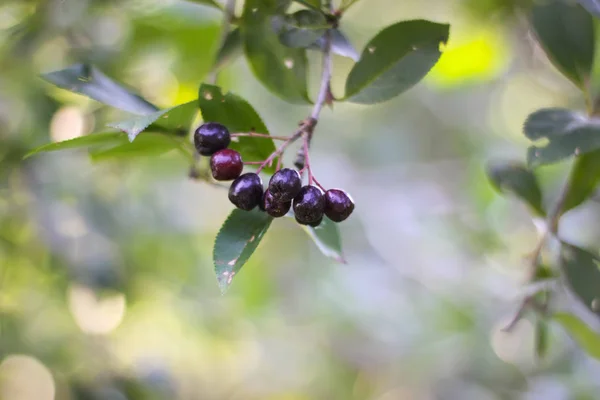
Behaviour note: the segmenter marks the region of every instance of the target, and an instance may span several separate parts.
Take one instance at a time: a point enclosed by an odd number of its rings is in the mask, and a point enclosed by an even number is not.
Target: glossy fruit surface
[[[256,173],[247,173],[240,176],[231,184],[228,196],[230,201],[237,207],[243,210],[249,211],[255,208],[262,201],[263,191],[262,180]]]
[[[242,173],[243,167],[242,159],[240,153],[231,149],[222,149],[212,155],[210,161],[211,172],[214,179],[220,181],[226,181],[236,179]]]
[[[302,187],[302,183],[300,175],[296,170],[288,168],[283,168],[275,173],[271,178],[269,182],[269,190],[274,198],[280,201],[285,201],[283,202],[291,201],[300,191]]]
[[[324,216],[325,204],[325,198],[322,191],[318,188],[314,186],[303,186],[293,201],[293,207],[296,220],[301,224],[307,224],[315,223]]]
[[[231,140],[229,131],[224,125],[214,122],[207,122],[197,128],[194,134],[194,144],[199,154],[204,155],[211,155],[220,150],[227,148],[229,145]]]
[[[344,191],[340,189],[328,189],[325,194],[326,205],[325,206],[325,215],[331,220],[335,222],[341,222],[348,218],[353,212],[355,206],[351,197]]]
[[[274,198],[269,189],[264,192],[261,208],[270,215],[275,218],[282,217],[287,214],[291,207],[291,201],[285,202],[281,202]]]

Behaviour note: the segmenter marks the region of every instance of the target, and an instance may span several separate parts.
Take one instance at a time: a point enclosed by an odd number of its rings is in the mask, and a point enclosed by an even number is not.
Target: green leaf
[[[594,331],[587,325],[577,317],[571,314],[562,312],[553,314],[552,318],[563,326],[563,327],[584,351],[593,357],[600,360],[600,334]]]
[[[244,43],[244,51],[252,71],[259,81],[270,91],[281,98],[292,103],[310,103],[307,88],[307,59],[305,50],[287,47],[280,43],[278,36],[272,28],[272,16],[275,12],[276,6],[272,1],[256,0],[247,0],[244,7],[243,22],[241,26]]]
[[[265,134],[270,134],[260,117],[251,105],[242,98],[230,92],[223,95],[221,89],[217,86],[202,84],[199,90],[199,104],[204,121],[218,122],[226,126],[232,133],[237,132],[255,132]],[[232,140],[230,147],[241,153],[245,161],[258,161],[266,159],[276,149],[273,141],[269,139],[246,137],[239,137],[237,142]],[[274,167],[265,168],[265,172],[274,172]]]
[[[136,117],[128,120],[110,124],[108,126],[115,128],[127,133],[129,140],[132,141],[136,138],[138,134],[142,132],[153,124],[153,128],[159,127],[169,132],[178,133],[187,132],[198,110],[198,105],[197,101],[192,101],[171,108],[162,110],[143,116]]]
[[[272,21],[274,29],[278,34],[280,42],[286,46],[296,48],[305,48],[309,47],[323,35],[327,27],[327,21],[325,17],[322,13],[317,11],[304,9],[296,12],[290,15],[280,16],[273,16]]]
[[[132,93],[102,73],[100,70],[93,66],[84,64],[76,64],[63,70],[57,71],[42,75],[42,78],[61,88],[84,95],[107,105],[136,114],[143,115],[149,114],[157,111],[157,107],[145,100],[139,96]]]
[[[200,4],[210,6],[217,9],[222,10],[223,10],[223,7],[217,2],[213,0],[187,0],[189,1]]]
[[[273,219],[268,214],[257,209],[249,212],[238,209],[235,209],[229,216],[223,225],[216,238],[213,253],[213,260],[218,283],[222,293],[225,293],[231,284],[233,278],[247,261],[254,252],[259,244],[263,236],[269,227]]]
[[[578,0],[578,1],[587,11],[593,15],[598,18],[600,18],[600,0]]]
[[[547,138],[551,139],[557,137],[563,136],[569,132],[588,124],[589,120],[584,114],[561,108],[548,108],[536,111],[528,116],[523,128],[525,136],[534,141],[543,138]]]
[[[50,152],[78,148],[87,148],[97,146],[102,146],[118,144],[127,142],[126,136],[121,132],[103,132],[101,133],[95,133],[60,142],[52,143],[36,148],[25,155],[24,159],[25,159],[39,153],[46,152]]]
[[[504,162],[499,162],[489,163],[487,169],[487,174],[489,179],[499,192],[505,193],[508,192],[515,195],[527,203],[538,216],[544,216],[545,212],[542,203],[542,194],[536,176],[525,166],[519,163],[502,161]]]
[[[346,263],[342,250],[341,240],[338,225],[327,218],[324,218],[322,223],[317,227],[303,226],[303,228],[315,243],[321,252],[326,256],[332,258],[338,262],[342,263]]]
[[[335,54],[352,59],[352,60],[357,61],[359,60],[360,56],[357,51],[344,34],[338,29],[330,29],[331,41],[331,51]],[[309,45],[309,49],[314,49],[323,51],[325,48],[325,38],[326,37],[322,36],[310,46]]]
[[[537,319],[535,326],[535,347],[536,357],[541,360],[547,355],[548,349],[548,339],[549,333],[548,326],[547,322],[541,319]]]
[[[560,258],[561,266],[569,287],[573,292],[583,303],[587,308],[598,315],[600,315],[600,307],[597,306],[600,301],[600,272],[595,255],[577,247],[564,243],[562,245]]]
[[[243,52],[242,44],[243,44],[241,33],[239,28],[235,28],[235,29],[229,32],[226,37],[221,47],[217,53],[215,61],[213,68],[214,71],[220,70],[240,56]]]
[[[413,86],[425,77],[441,56],[440,46],[447,42],[449,34],[449,25],[435,23],[423,20],[411,20],[397,23],[384,29],[373,38],[364,49],[360,59],[351,70],[346,82],[346,100],[356,103],[371,104],[388,100],[400,94]]]
[[[543,147],[532,146],[528,149],[527,156],[528,164],[532,167],[556,163],[574,156],[579,156],[584,154],[593,152],[600,149],[600,126],[590,124],[585,126],[578,128],[562,136],[556,136],[550,139],[549,143]]]
[[[316,10],[320,11],[321,9],[321,0],[294,0],[295,2],[303,5],[314,10]]]
[[[163,134],[146,132],[132,143],[128,142],[109,148],[103,148],[99,150],[90,149],[90,156],[93,162],[108,161],[138,157],[149,157],[162,155],[172,150],[178,150],[191,160],[191,155],[185,150],[184,139]]]
[[[594,58],[595,42],[594,23],[591,15],[580,6],[562,1],[555,0],[549,2],[537,4],[532,8],[530,19],[532,27],[538,39],[554,66],[558,69],[576,85],[584,91],[589,80]]]
[[[583,155],[576,160],[571,170],[567,191],[561,212],[564,213],[571,209],[576,207],[585,201],[594,193],[600,182],[600,150]]]

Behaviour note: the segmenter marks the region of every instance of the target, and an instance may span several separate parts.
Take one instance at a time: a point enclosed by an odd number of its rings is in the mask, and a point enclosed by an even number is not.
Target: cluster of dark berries
[[[195,131],[194,140],[197,151],[202,155],[211,156],[210,163],[212,174],[215,180],[223,181],[234,180],[229,189],[229,200],[237,207],[248,212],[258,206],[263,211],[274,217],[281,217],[287,214],[292,206],[298,223],[315,227],[321,223],[324,215],[334,222],[340,222],[348,218],[354,209],[354,203],[350,196],[341,189],[331,189],[324,192],[318,187],[311,185],[302,186],[302,180],[298,171],[288,168],[284,168],[278,171],[271,177],[267,190],[263,189],[262,179],[255,173],[242,173],[243,163],[240,153],[228,148],[231,140],[230,134],[226,127],[218,123],[210,122],[202,125]]]

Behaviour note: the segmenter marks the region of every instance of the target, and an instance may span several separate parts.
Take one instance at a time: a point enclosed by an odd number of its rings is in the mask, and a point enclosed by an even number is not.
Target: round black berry
[[[256,173],[245,173],[234,180],[230,187],[228,196],[230,201],[237,207],[243,210],[249,211],[256,207],[262,201],[263,191],[262,180]]]
[[[286,202],[290,201],[300,192],[302,185],[300,174],[295,169],[285,168],[276,172],[271,178],[269,182],[269,190],[274,198],[280,201]]]
[[[325,211],[326,216],[331,220],[335,222],[342,222],[350,216],[354,209],[354,203],[351,197],[344,191],[340,189],[328,189],[325,194],[325,198],[326,202]]]
[[[194,134],[194,141],[197,151],[202,155],[211,155],[220,150],[228,147],[230,143],[230,134],[227,128],[221,124],[213,122],[208,122],[203,124],[198,128],[196,130]]]
[[[261,209],[267,212],[271,216],[276,218],[281,217],[287,214],[291,207],[291,201],[286,202],[282,202],[275,199],[269,189],[267,189],[264,194],[263,199],[261,205]]]
[[[303,186],[297,196],[294,198],[293,205],[296,220],[301,224],[307,225],[313,223],[315,223],[321,219],[323,215],[325,207],[325,199],[321,190],[314,186]]]
[[[213,178],[216,180],[221,181],[233,180],[240,176],[243,169],[243,162],[240,153],[231,149],[223,149],[218,151],[211,156],[210,163]]]
[[[320,225],[322,223],[323,219],[323,217],[319,218],[318,220],[314,222],[308,223],[308,225],[312,227],[316,227]]]

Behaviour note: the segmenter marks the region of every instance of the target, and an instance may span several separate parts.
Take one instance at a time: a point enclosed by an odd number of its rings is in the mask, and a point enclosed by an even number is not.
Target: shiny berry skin
[[[293,201],[293,205],[296,221],[301,224],[308,225],[316,222],[323,217],[325,206],[325,198],[322,191],[318,188],[314,186],[303,186]]]
[[[314,222],[310,223],[307,224],[312,227],[317,227],[322,223],[323,219],[323,217],[321,217],[321,218]]]
[[[199,154],[207,156],[211,155],[220,150],[227,148],[231,142],[230,134],[227,128],[221,124],[213,122],[208,122],[203,124],[198,128],[196,130],[194,134],[194,141],[196,149]]]
[[[261,209],[267,212],[271,216],[277,218],[282,217],[287,214],[291,207],[291,201],[285,202],[281,202],[275,199],[271,193],[269,189],[267,189],[264,194],[263,199],[261,205]]]
[[[256,173],[245,173],[234,180],[230,187],[228,196],[230,201],[237,207],[243,210],[249,211],[255,208],[262,201],[263,191],[262,180]]]
[[[325,194],[326,205],[325,208],[325,215],[331,220],[335,222],[342,222],[350,216],[354,209],[354,203],[351,197],[344,191],[340,189],[328,189]]]
[[[290,201],[300,192],[302,185],[300,174],[295,169],[285,168],[276,172],[271,178],[269,182],[269,190],[274,198],[279,201],[286,202]]]
[[[243,162],[240,153],[231,149],[223,149],[218,151],[211,156],[210,163],[213,178],[216,180],[221,181],[233,180],[240,176],[243,169]]]

